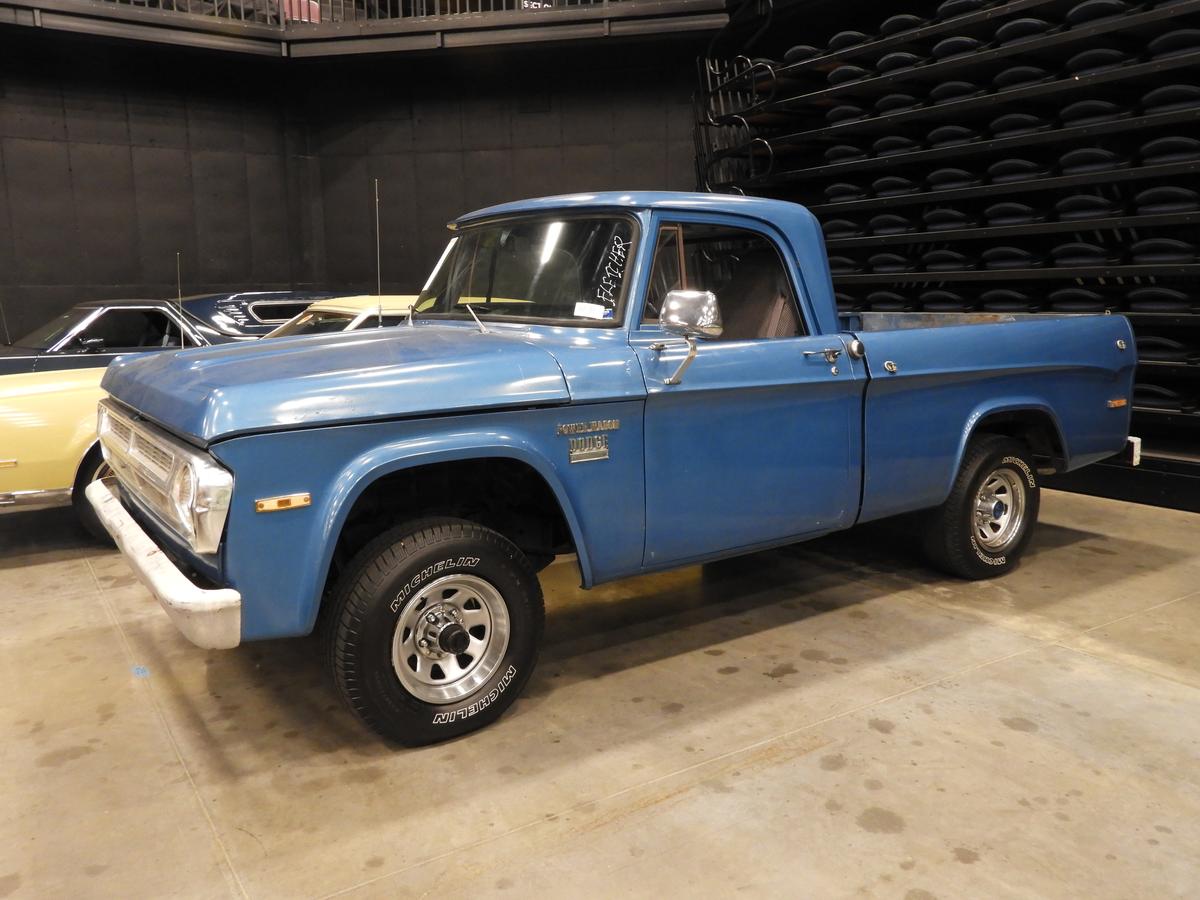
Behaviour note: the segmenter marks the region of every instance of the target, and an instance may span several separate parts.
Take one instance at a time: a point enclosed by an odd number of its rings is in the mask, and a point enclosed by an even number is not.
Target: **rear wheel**
[[[104,459],[99,447],[95,446],[86,455],[79,468],[71,496],[72,504],[78,519],[88,533],[97,540],[112,547],[113,542],[84,493],[89,484],[94,481],[111,475],[112,471]]]
[[[930,514],[925,537],[925,548],[932,561],[947,572],[973,580],[999,576],[1014,568],[1031,535],[1040,507],[1040,488],[1031,454],[1023,443],[1005,436],[985,435],[971,440],[948,500]]]
[[[335,590],[327,640],[333,678],[347,704],[366,725],[387,738],[412,747],[468,733],[497,719],[518,696],[535,665],[543,621],[543,600],[535,572],[520,550],[500,534],[468,521],[433,518],[392,529],[364,548],[345,570]]]

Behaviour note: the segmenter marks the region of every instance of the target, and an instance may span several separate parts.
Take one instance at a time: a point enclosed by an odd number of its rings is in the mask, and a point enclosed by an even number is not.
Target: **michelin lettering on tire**
[[[995,566],[1004,566],[1007,561],[1007,557],[1003,555],[995,557],[987,555],[979,546],[974,536],[971,536],[970,542],[975,555],[983,562],[988,565]]]
[[[432,725],[445,725],[470,718],[493,704],[505,691],[517,674],[516,666],[510,665],[497,683],[490,691],[467,706],[451,711],[435,713],[432,720]]]
[[[476,557],[460,557],[456,559],[451,558],[440,561],[425,568],[404,585],[390,604],[390,608],[393,613],[397,612],[414,590],[436,575],[448,569],[457,568],[473,568],[479,565],[480,559]]]
[[[1001,464],[1010,464],[1021,470],[1025,476],[1028,484],[1030,488],[1036,488],[1037,486],[1035,475],[1025,461],[1018,457],[1012,456],[1006,456],[1001,459]]]

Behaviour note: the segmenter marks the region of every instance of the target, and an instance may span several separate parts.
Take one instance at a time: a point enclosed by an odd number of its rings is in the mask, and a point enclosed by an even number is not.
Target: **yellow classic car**
[[[108,539],[81,491],[92,480],[106,473],[96,438],[96,406],[103,393],[99,385],[106,367],[117,355],[201,346],[227,340],[174,302],[154,300],[111,300],[82,303],[11,345],[0,347],[0,513],[73,503],[84,526],[97,537]]]
[[[416,295],[358,295],[324,299],[313,303],[297,316],[268,333],[265,337],[281,337],[354,330],[360,328],[395,325],[403,322],[417,299]]]
[[[109,540],[82,491],[91,481],[108,473],[96,437],[96,408],[103,394],[99,384],[107,366],[117,355],[209,345],[237,339],[215,329],[189,311],[187,298],[182,305],[174,301],[97,301],[80,304],[11,346],[0,346],[0,513],[72,504],[85,528],[99,539]],[[412,296],[361,296],[324,298],[270,333],[268,337],[339,331],[403,321],[416,298]]]

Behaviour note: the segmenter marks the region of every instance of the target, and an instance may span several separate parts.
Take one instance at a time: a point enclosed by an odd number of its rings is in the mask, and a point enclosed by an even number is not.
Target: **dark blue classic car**
[[[262,336],[301,313],[313,302],[336,295],[329,292],[305,291],[241,291],[243,292],[200,294],[184,297],[182,302],[187,311],[221,334],[233,338]]]
[[[97,300],[78,304],[12,344],[0,347],[0,375],[84,368],[102,368],[121,353],[203,346],[228,342],[237,338],[217,330],[191,313],[186,300],[182,309],[177,301],[157,300]]]

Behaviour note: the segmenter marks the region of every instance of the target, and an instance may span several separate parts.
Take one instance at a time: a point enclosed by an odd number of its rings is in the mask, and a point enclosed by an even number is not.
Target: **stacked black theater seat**
[[[703,88],[698,100],[698,173],[702,188],[792,199],[810,206],[825,228],[839,304],[844,310],[920,310],[934,312],[1123,313],[1133,320],[1140,345],[1134,432],[1161,434],[1165,444],[1200,444],[1200,109],[1200,0],[1137,3],[1130,0],[950,0],[894,5],[845,0],[820,6],[821,14],[781,16],[722,37],[746,36],[740,53],[717,50],[700,64]]]

